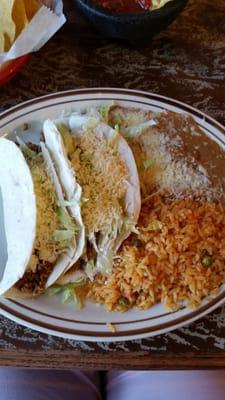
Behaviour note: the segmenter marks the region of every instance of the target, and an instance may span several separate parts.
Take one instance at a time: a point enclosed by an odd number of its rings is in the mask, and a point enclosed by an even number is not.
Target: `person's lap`
[[[132,371],[123,372],[117,371],[108,372],[106,390],[108,395],[107,400],[182,400],[225,400],[225,371],[136,371],[138,372]]]
[[[90,400],[100,400],[101,398],[99,387],[99,377],[97,372],[73,370],[50,370],[40,369],[34,370],[26,369],[0,368],[0,400],[76,400]]]
[[[173,400],[212,400],[223,400],[225,397],[225,371],[176,371],[172,372],[150,371],[113,371],[106,373],[105,383],[107,400]],[[101,400],[101,395],[99,376],[97,372],[90,372],[74,370],[40,370],[0,368],[0,399],[3,400],[69,400]]]

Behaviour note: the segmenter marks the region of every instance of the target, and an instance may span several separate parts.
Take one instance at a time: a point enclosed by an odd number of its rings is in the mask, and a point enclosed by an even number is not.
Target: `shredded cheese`
[[[54,263],[62,249],[60,248],[60,244],[54,241],[53,237],[55,230],[60,229],[61,225],[56,212],[56,200],[54,188],[46,172],[45,164],[41,154],[36,154],[31,157],[25,154],[32,176],[36,198],[37,212],[36,236],[33,253],[29,263],[28,270],[35,271],[39,260],[48,261],[46,262]]]
[[[128,171],[127,167],[120,155],[115,145],[114,145],[102,135],[96,135],[91,128],[86,130],[82,135],[74,137],[74,151],[71,157],[71,162],[76,174],[77,179],[83,190],[83,195],[86,200],[82,207],[82,214],[84,222],[88,232],[97,232],[106,230],[114,221],[120,220],[124,217],[123,205],[123,201],[127,189]]]
[[[204,142],[206,136],[197,125],[193,118],[187,115],[182,115],[171,112],[152,113],[146,112],[143,117],[143,110],[130,110],[117,107],[116,111],[112,110],[110,114],[110,121],[113,126],[119,113],[121,121],[120,130],[121,134],[125,135],[134,154],[140,178],[142,196],[143,202],[150,195],[155,192],[160,190],[161,195],[166,193],[178,198],[185,198],[194,196],[198,198],[205,198],[208,200],[215,198],[219,198],[223,195],[222,189],[212,184],[212,177],[209,172],[207,166],[201,164],[196,156],[200,145]],[[189,137],[199,135],[202,139],[197,146],[196,142],[186,153],[186,147]],[[147,128],[143,132],[143,120]],[[150,121],[154,120],[155,124],[151,126]],[[135,126],[133,119],[133,112],[135,116]]]
[[[189,157],[183,158],[177,158],[172,153],[171,149],[175,146],[179,146],[179,139],[173,141],[165,134],[156,132],[156,133],[148,131],[139,137],[137,141],[131,142],[131,146],[134,152],[137,163],[140,176],[141,185],[143,198],[149,195],[154,189],[158,190],[160,188],[161,193],[166,192],[170,193],[177,197],[192,195],[200,196],[206,193],[210,185],[210,181],[206,170]],[[141,168],[146,158],[147,160],[150,154],[154,157],[154,163],[146,169]]]
[[[127,140],[134,154],[140,178],[142,197],[142,204],[153,193],[158,192],[180,198],[194,197],[209,200],[224,198],[224,181],[219,172],[224,168],[224,159],[223,150],[213,141],[204,132],[192,116],[169,111],[155,112],[141,109],[125,108],[117,105],[111,108],[109,114],[109,120],[111,127],[119,123],[120,132]],[[206,148],[210,146],[210,153],[207,154]]]

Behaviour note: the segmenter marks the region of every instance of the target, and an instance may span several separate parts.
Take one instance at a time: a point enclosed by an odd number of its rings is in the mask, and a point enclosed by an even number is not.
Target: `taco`
[[[27,145],[18,138],[18,145],[5,138],[0,138],[0,185],[7,249],[7,258],[4,270],[0,282],[0,294],[9,297],[29,297],[37,295],[43,292],[59,278],[80,256],[83,250],[84,242],[84,228],[80,212],[81,189],[75,179],[74,175],[70,175],[71,190],[76,207],[68,206],[51,158],[44,142],[38,146],[31,144]]]
[[[61,285],[75,280],[80,264],[91,281],[98,272],[106,276],[111,273],[113,258],[121,244],[135,228],[139,215],[141,203],[139,182],[137,170],[133,155],[126,141],[119,134],[117,129],[112,129],[95,109],[85,114],[74,114],[57,121],[46,120],[43,126],[43,132],[47,146],[52,158],[65,193],[69,195],[70,187],[62,174],[62,162],[68,157],[70,170],[75,173],[77,181],[82,188],[83,195],[82,202],[82,218],[85,226],[86,236],[86,244],[85,251],[80,260],[78,267],[74,266],[73,270],[68,271],[68,274],[61,275],[59,281]]]

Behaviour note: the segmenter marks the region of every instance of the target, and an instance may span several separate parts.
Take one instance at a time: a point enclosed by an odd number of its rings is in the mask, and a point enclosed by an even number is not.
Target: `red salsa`
[[[153,0],[92,0],[93,3],[104,8],[117,13],[139,13],[150,9],[152,1]]]

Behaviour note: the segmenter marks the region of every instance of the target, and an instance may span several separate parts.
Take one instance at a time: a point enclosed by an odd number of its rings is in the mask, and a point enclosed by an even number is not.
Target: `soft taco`
[[[71,192],[73,196],[74,207],[70,207],[68,204],[56,173],[52,160],[44,142],[41,142],[39,146],[23,143],[18,137],[18,145],[5,138],[0,138],[0,185],[2,206],[4,219],[5,235],[7,247],[7,257],[5,265],[1,266],[2,271],[0,283],[0,294],[9,297],[31,297],[44,292],[46,288],[53,284],[81,255],[84,247],[84,228],[80,212],[81,187],[77,184],[74,175],[70,175]]]
[[[67,155],[68,159],[68,168],[71,173],[75,173],[77,181],[82,188],[83,195],[82,202],[82,218],[84,222],[86,233],[86,249],[79,262],[79,266],[76,266],[66,274],[61,276],[57,283],[64,284],[79,279],[79,267],[82,266],[88,278],[92,280],[97,273],[107,275],[111,273],[113,258],[121,244],[135,228],[138,218],[141,204],[139,182],[137,170],[133,155],[126,141],[119,134],[117,129],[111,128],[97,111],[93,110],[84,114],[76,113],[57,121],[46,120],[43,126],[43,132],[47,146],[52,158],[65,193],[69,196],[70,186],[62,174],[62,165]]]

